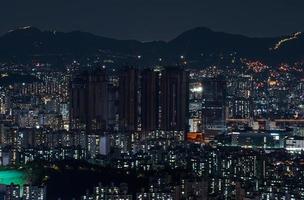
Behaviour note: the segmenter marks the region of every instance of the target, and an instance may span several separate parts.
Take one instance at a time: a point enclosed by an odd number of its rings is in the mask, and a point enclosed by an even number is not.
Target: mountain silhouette
[[[99,52],[107,52],[107,54],[117,54],[134,56],[141,55],[148,59],[163,58],[176,59],[181,55],[187,56],[187,58],[198,59],[203,55],[209,54],[218,55],[235,53],[240,57],[265,60],[277,62],[292,62],[302,60],[304,56],[304,35],[301,33],[296,33],[289,35],[279,37],[267,38],[255,38],[221,32],[216,32],[204,27],[195,28],[187,31],[170,41],[162,41],[142,42],[134,40],[121,40],[99,36],[90,33],[78,31],[68,32],[46,31],[42,31],[34,27],[25,27],[8,32],[0,37],[0,58],[3,59],[11,57],[43,55],[43,56],[54,55],[67,55],[84,56],[93,54]]]

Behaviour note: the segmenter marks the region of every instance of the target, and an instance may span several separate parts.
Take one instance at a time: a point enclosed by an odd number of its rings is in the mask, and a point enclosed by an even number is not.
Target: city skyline
[[[225,0],[67,0],[23,1],[11,0],[2,2],[0,11],[0,200],[206,200],[304,200],[304,32],[303,0],[257,0],[253,1]]]

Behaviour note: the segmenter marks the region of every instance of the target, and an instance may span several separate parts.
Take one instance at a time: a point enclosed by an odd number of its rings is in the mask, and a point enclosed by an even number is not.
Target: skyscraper
[[[182,69],[170,67],[162,70],[156,70],[150,69],[140,70],[132,68],[128,68],[121,72],[119,83],[119,108],[120,122],[125,125],[123,126],[125,131],[153,131],[157,130],[172,131],[184,131],[187,129],[188,111],[188,97],[189,91],[188,84],[188,73]]]
[[[253,116],[252,110],[253,96],[253,83],[252,76],[248,75],[243,75],[243,74],[236,77],[231,77],[231,79],[227,81],[227,107],[228,109],[227,118],[234,119],[248,119]]]
[[[208,78],[204,80],[203,81],[203,91],[202,120],[203,130],[205,133],[212,132],[220,132],[224,130],[225,126],[226,112],[225,113],[226,95],[226,82],[223,77],[217,77],[215,78]]]
[[[134,131],[140,129],[141,125],[140,118],[140,94],[139,90],[140,86],[140,79],[139,75],[140,75],[138,70],[134,68],[127,68],[123,70],[122,70],[120,74],[119,81],[119,117],[121,125],[120,125],[124,130],[129,131]]]
[[[70,87],[70,129],[77,129],[86,130],[87,132],[99,130],[107,130],[107,105],[108,101],[106,72],[102,70],[96,70],[94,71],[87,71],[83,72],[75,77],[71,83]]]
[[[160,118],[161,130],[170,131],[184,131],[188,129],[187,124],[188,116],[189,84],[188,77],[188,73],[182,69],[178,68],[171,68],[169,67],[161,71],[160,86],[160,111],[161,113]]]
[[[202,107],[203,89],[201,80],[193,80],[193,78],[190,82],[189,87],[189,126],[190,132],[201,132],[202,112]]]
[[[146,69],[142,71],[141,88],[141,110],[142,126],[142,130],[145,131],[152,131],[158,129],[158,122],[159,100],[159,72],[157,72],[151,69]]]

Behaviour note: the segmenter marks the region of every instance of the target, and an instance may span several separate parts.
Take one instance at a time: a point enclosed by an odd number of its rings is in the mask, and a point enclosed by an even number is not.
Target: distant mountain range
[[[44,56],[53,55],[62,55],[83,56],[93,54],[97,52],[107,52],[107,54],[134,55],[140,55],[149,60],[160,58],[166,58],[170,60],[178,59],[179,55],[183,55],[190,59],[197,60],[201,60],[204,55],[212,54],[213,55],[228,55],[233,53],[241,57],[253,59],[259,59],[271,62],[291,62],[303,60],[304,56],[304,34],[299,32],[284,36],[271,38],[254,38],[238,35],[212,31],[210,29],[201,27],[192,29],[183,33],[174,39],[167,42],[163,41],[143,42],[132,40],[119,40],[95,35],[90,33],[77,31],[67,33],[52,31],[42,31],[33,27],[25,27],[10,31],[0,37],[0,58],[3,59],[22,56],[31,56],[40,55]]]

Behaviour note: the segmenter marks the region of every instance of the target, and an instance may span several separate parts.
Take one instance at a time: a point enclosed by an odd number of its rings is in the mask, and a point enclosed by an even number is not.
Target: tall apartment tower
[[[140,129],[141,125],[140,116],[140,91],[139,93],[140,85],[140,74],[138,70],[134,68],[127,68],[122,71],[121,72],[119,78],[119,116],[121,125],[120,126],[126,131],[135,131],[139,129]]]
[[[226,111],[225,107],[226,103],[226,82],[223,77],[218,77],[214,78],[208,78],[202,81],[203,88],[203,92],[202,113],[202,119],[203,131],[206,133],[217,133],[221,132],[225,129]]]
[[[170,131],[186,131],[188,128],[188,117],[189,103],[188,105],[189,97],[189,83],[188,72],[182,69],[178,68],[167,68],[161,71],[160,84],[160,113],[161,111],[160,118],[160,126],[161,130]]]
[[[147,69],[143,70],[139,70],[132,68],[128,68],[121,72],[119,83],[119,110],[120,122],[124,124],[124,130],[129,131],[153,131],[157,130],[170,131],[183,131],[187,130],[188,110],[188,96],[189,92],[188,73],[182,69],[178,68],[166,68],[162,70]]]
[[[107,87],[108,85],[106,76],[106,72],[103,70],[96,70],[94,71],[86,71],[79,74],[75,76],[70,85],[70,129],[74,129],[85,130],[88,132],[107,129],[107,115],[108,91]]]
[[[159,127],[158,123],[159,111],[159,80],[159,72],[157,72],[151,69],[146,69],[142,71],[141,88],[141,112],[142,130],[145,131],[153,131],[158,129]]]

